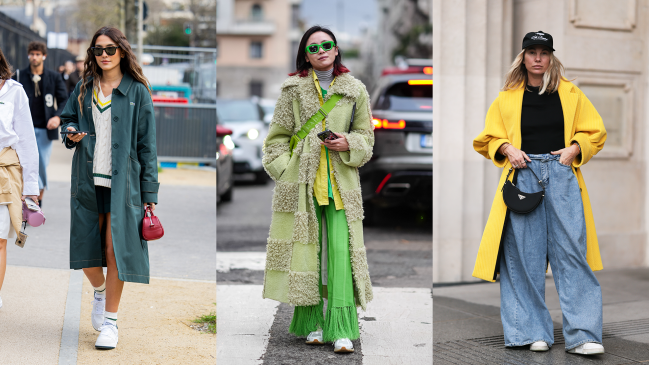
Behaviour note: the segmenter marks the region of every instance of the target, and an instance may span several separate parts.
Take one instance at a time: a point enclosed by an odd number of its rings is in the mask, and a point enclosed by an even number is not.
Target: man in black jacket
[[[16,80],[22,84],[29,99],[30,108],[39,152],[39,184],[40,192],[39,201],[42,200],[44,190],[47,186],[47,178],[46,171],[50,158],[53,140],[58,140],[58,128],[61,122],[60,117],[68,98],[68,94],[62,76],[57,72],[44,68],[43,63],[47,55],[47,48],[43,42],[33,41],[28,46],[29,67],[16,71]]]

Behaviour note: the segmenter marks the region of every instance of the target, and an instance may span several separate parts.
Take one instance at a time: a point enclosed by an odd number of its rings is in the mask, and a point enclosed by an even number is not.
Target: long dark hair
[[[103,74],[103,70],[98,65],[91,48],[95,46],[97,38],[102,35],[108,36],[120,49],[124,56],[120,61],[120,68],[123,74],[129,74],[137,81],[146,86],[147,90],[151,93],[149,82],[144,75],[135,55],[132,50],[130,45],[124,34],[118,29],[110,27],[101,27],[94,35],[86,52],[86,57],[84,63],[84,68],[78,101],[81,114],[83,113],[83,99],[87,88],[86,83],[89,78],[93,76],[93,84],[97,84],[100,78]]]
[[[338,44],[335,36],[332,31],[316,24],[305,32],[300,42],[296,58],[296,71],[289,74],[289,76],[298,75],[305,78],[308,74],[308,70],[313,66],[308,62],[306,62],[306,43],[311,35],[317,32],[323,32],[329,35],[336,45],[337,48]],[[337,76],[343,73],[351,72],[342,63],[342,52],[340,48],[338,48],[338,54],[334,60],[333,71],[333,75]]]
[[[13,75],[13,70],[11,66],[6,59],[1,49],[0,50],[0,80],[6,80],[10,79]]]

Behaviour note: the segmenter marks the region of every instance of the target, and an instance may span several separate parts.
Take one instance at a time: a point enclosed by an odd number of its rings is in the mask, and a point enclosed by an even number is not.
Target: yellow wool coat
[[[473,148],[486,158],[491,159],[496,166],[503,168],[486,226],[481,240],[473,273],[474,277],[492,282],[496,279],[496,267],[507,210],[501,190],[511,165],[507,159],[500,155],[496,156],[497,150],[502,144],[507,142],[520,150],[522,142],[520,123],[524,90],[521,85],[519,89],[500,92],[488,110],[484,129],[473,141]],[[572,162],[572,168],[578,180],[583,204],[587,235],[587,262],[593,271],[602,270],[602,265],[591,206],[585,183],[580,168],[602,149],[606,139],[606,132],[602,119],[592,104],[580,89],[570,82],[562,80],[559,85],[558,91],[563,111],[564,121],[564,138],[566,148],[577,141],[582,151]]]

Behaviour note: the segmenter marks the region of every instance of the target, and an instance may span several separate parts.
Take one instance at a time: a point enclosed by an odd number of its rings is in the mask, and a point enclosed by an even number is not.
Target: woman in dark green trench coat
[[[149,261],[147,243],[141,237],[141,224],[147,204],[154,209],[157,202],[158,183],[154,111],[147,81],[124,35],[118,29],[105,27],[96,32],[87,53],[83,78],[76,86],[61,116],[63,130],[88,132],[68,135],[63,139],[67,148],[74,149],[71,178],[70,269],[82,269],[95,289],[91,319],[95,329],[101,332],[96,343],[96,348],[107,349],[115,348],[117,341],[117,310],[124,281],[142,283],[149,283]],[[101,266],[108,268],[105,282]],[[106,90],[112,88],[112,93],[106,94]]]

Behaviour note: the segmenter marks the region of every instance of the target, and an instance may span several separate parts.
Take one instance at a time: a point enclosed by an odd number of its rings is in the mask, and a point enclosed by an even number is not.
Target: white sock
[[[105,314],[105,321],[110,323],[114,325],[116,325],[117,317],[117,312],[110,312],[106,311]]]
[[[98,297],[105,298],[105,290],[106,288],[105,283],[106,285],[105,281],[101,286],[97,287],[94,287],[95,297]]]

